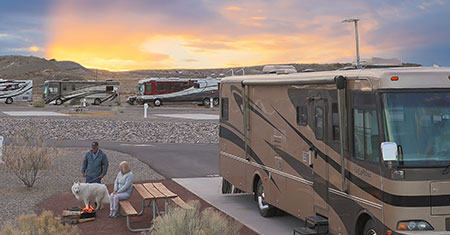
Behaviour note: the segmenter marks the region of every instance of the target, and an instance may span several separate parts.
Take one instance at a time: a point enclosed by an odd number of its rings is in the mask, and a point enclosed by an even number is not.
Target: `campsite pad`
[[[97,212],[97,216],[95,221],[76,224],[80,230],[81,234],[140,234],[138,233],[134,233],[128,230],[126,224],[126,217],[119,216],[118,218],[114,219],[109,218],[109,204],[104,204],[105,208]],[[81,201],[76,200],[70,189],[71,185],[68,185],[68,191],[56,194],[42,201],[36,208],[36,213],[40,214],[44,210],[50,210],[57,216],[61,216],[62,210],[76,206],[85,206]],[[198,200],[201,206],[201,210],[212,206],[195,195],[178,184],[171,180],[160,180],[156,181],[134,182],[136,183],[161,182],[170,190],[175,193],[185,201]],[[134,228],[139,228],[150,227],[152,218],[151,212],[151,208],[146,208],[144,215],[131,218],[131,226]],[[141,202],[140,197],[134,189],[131,199],[131,203],[138,212],[141,208]],[[244,225],[239,234],[248,235],[257,234]],[[113,185],[107,185],[109,193],[112,191]],[[158,203],[159,208],[164,208],[163,201]],[[234,220],[231,217],[227,216],[230,220]]]

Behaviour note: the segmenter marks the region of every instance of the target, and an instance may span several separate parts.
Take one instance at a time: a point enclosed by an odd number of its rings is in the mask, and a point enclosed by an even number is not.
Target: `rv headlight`
[[[425,230],[434,230],[433,228],[428,222],[424,221],[419,221],[415,220],[417,221],[403,221],[399,222],[397,226],[397,230],[408,230],[412,231]]]

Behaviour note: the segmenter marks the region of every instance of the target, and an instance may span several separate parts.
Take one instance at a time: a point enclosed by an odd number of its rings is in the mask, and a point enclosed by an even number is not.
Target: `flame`
[[[88,207],[86,207],[82,209],[81,214],[86,213],[91,213],[95,211],[95,208],[91,205]]]

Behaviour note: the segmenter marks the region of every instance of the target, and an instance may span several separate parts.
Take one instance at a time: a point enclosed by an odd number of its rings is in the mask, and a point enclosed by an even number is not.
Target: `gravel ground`
[[[96,119],[92,118],[86,119],[69,119],[19,118],[0,118],[0,135],[4,136],[12,136],[18,130],[23,127],[27,128],[36,127],[48,139],[81,140],[94,140],[109,141],[132,142],[174,143],[218,143],[218,121],[155,121],[151,122],[145,121],[114,120]]]
[[[61,155],[54,159],[52,169],[36,181],[35,185],[31,188],[27,188],[19,179],[12,175],[0,171],[0,208],[2,208],[2,213],[0,213],[0,228],[8,221],[14,221],[19,215],[27,213],[33,213],[36,205],[46,198],[58,192],[70,190],[73,182],[78,181],[84,182],[81,173],[81,167],[85,154],[89,149],[61,149]],[[133,172],[135,181],[143,181],[165,179],[145,164],[130,155],[108,150],[103,150],[107,155],[109,162],[109,168],[107,174],[102,182],[106,184],[112,184],[119,170],[119,163],[122,161],[128,161]]]

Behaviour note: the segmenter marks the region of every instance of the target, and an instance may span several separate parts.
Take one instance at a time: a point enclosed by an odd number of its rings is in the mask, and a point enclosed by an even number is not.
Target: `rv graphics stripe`
[[[228,129],[222,126],[220,126],[220,132],[222,136],[221,137],[228,140],[233,143],[240,148],[245,151],[245,147],[244,146],[245,144],[243,140],[238,136]],[[257,163],[263,166],[265,166],[263,162],[262,161],[252,149],[253,148],[248,147],[249,154],[251,158],[253,158],[256,162]],[[271,180],[277,188],[279,190],[280,190],[279,187],[275,181],[271,178]],[[269,172],[265,169],[263,169],[268,176],[269,174]]]
[[[18,96],[23,94],[27,92],[32,89],[32,86],[27,88],[27,87],[28,86],[23,86],[23,87],[16,91],[16,92],[20,92],[18,93],[10,94],[2,96],[0,98],[5,98]],[[27,89],[25,90],[26,87]]]
[[[374,197],[385,203],[389,204],[393,206],[406,207],[411,207],[450,206],[450,202],[447,200],[441,200],[449,196],[448,195],[442,196],[443,195],[433,196],[429,195],[417,196],[411,196],[395,195],[381,190],[373,186],[366,182],[347,170],[345,170],[345,177],[350,181],[360,188]],[[274,109],[278,114],[291,128],[294,132],[306,142],[310,146],[312,150],[316,151],[319,156],[324,160],[328,162],[336,171],[340,172],[341,168],[340,164],[339,164],[331,158],[330,158],[313,145],[311,141],[309,140],[302,134],[284,117],[274,108]]]

